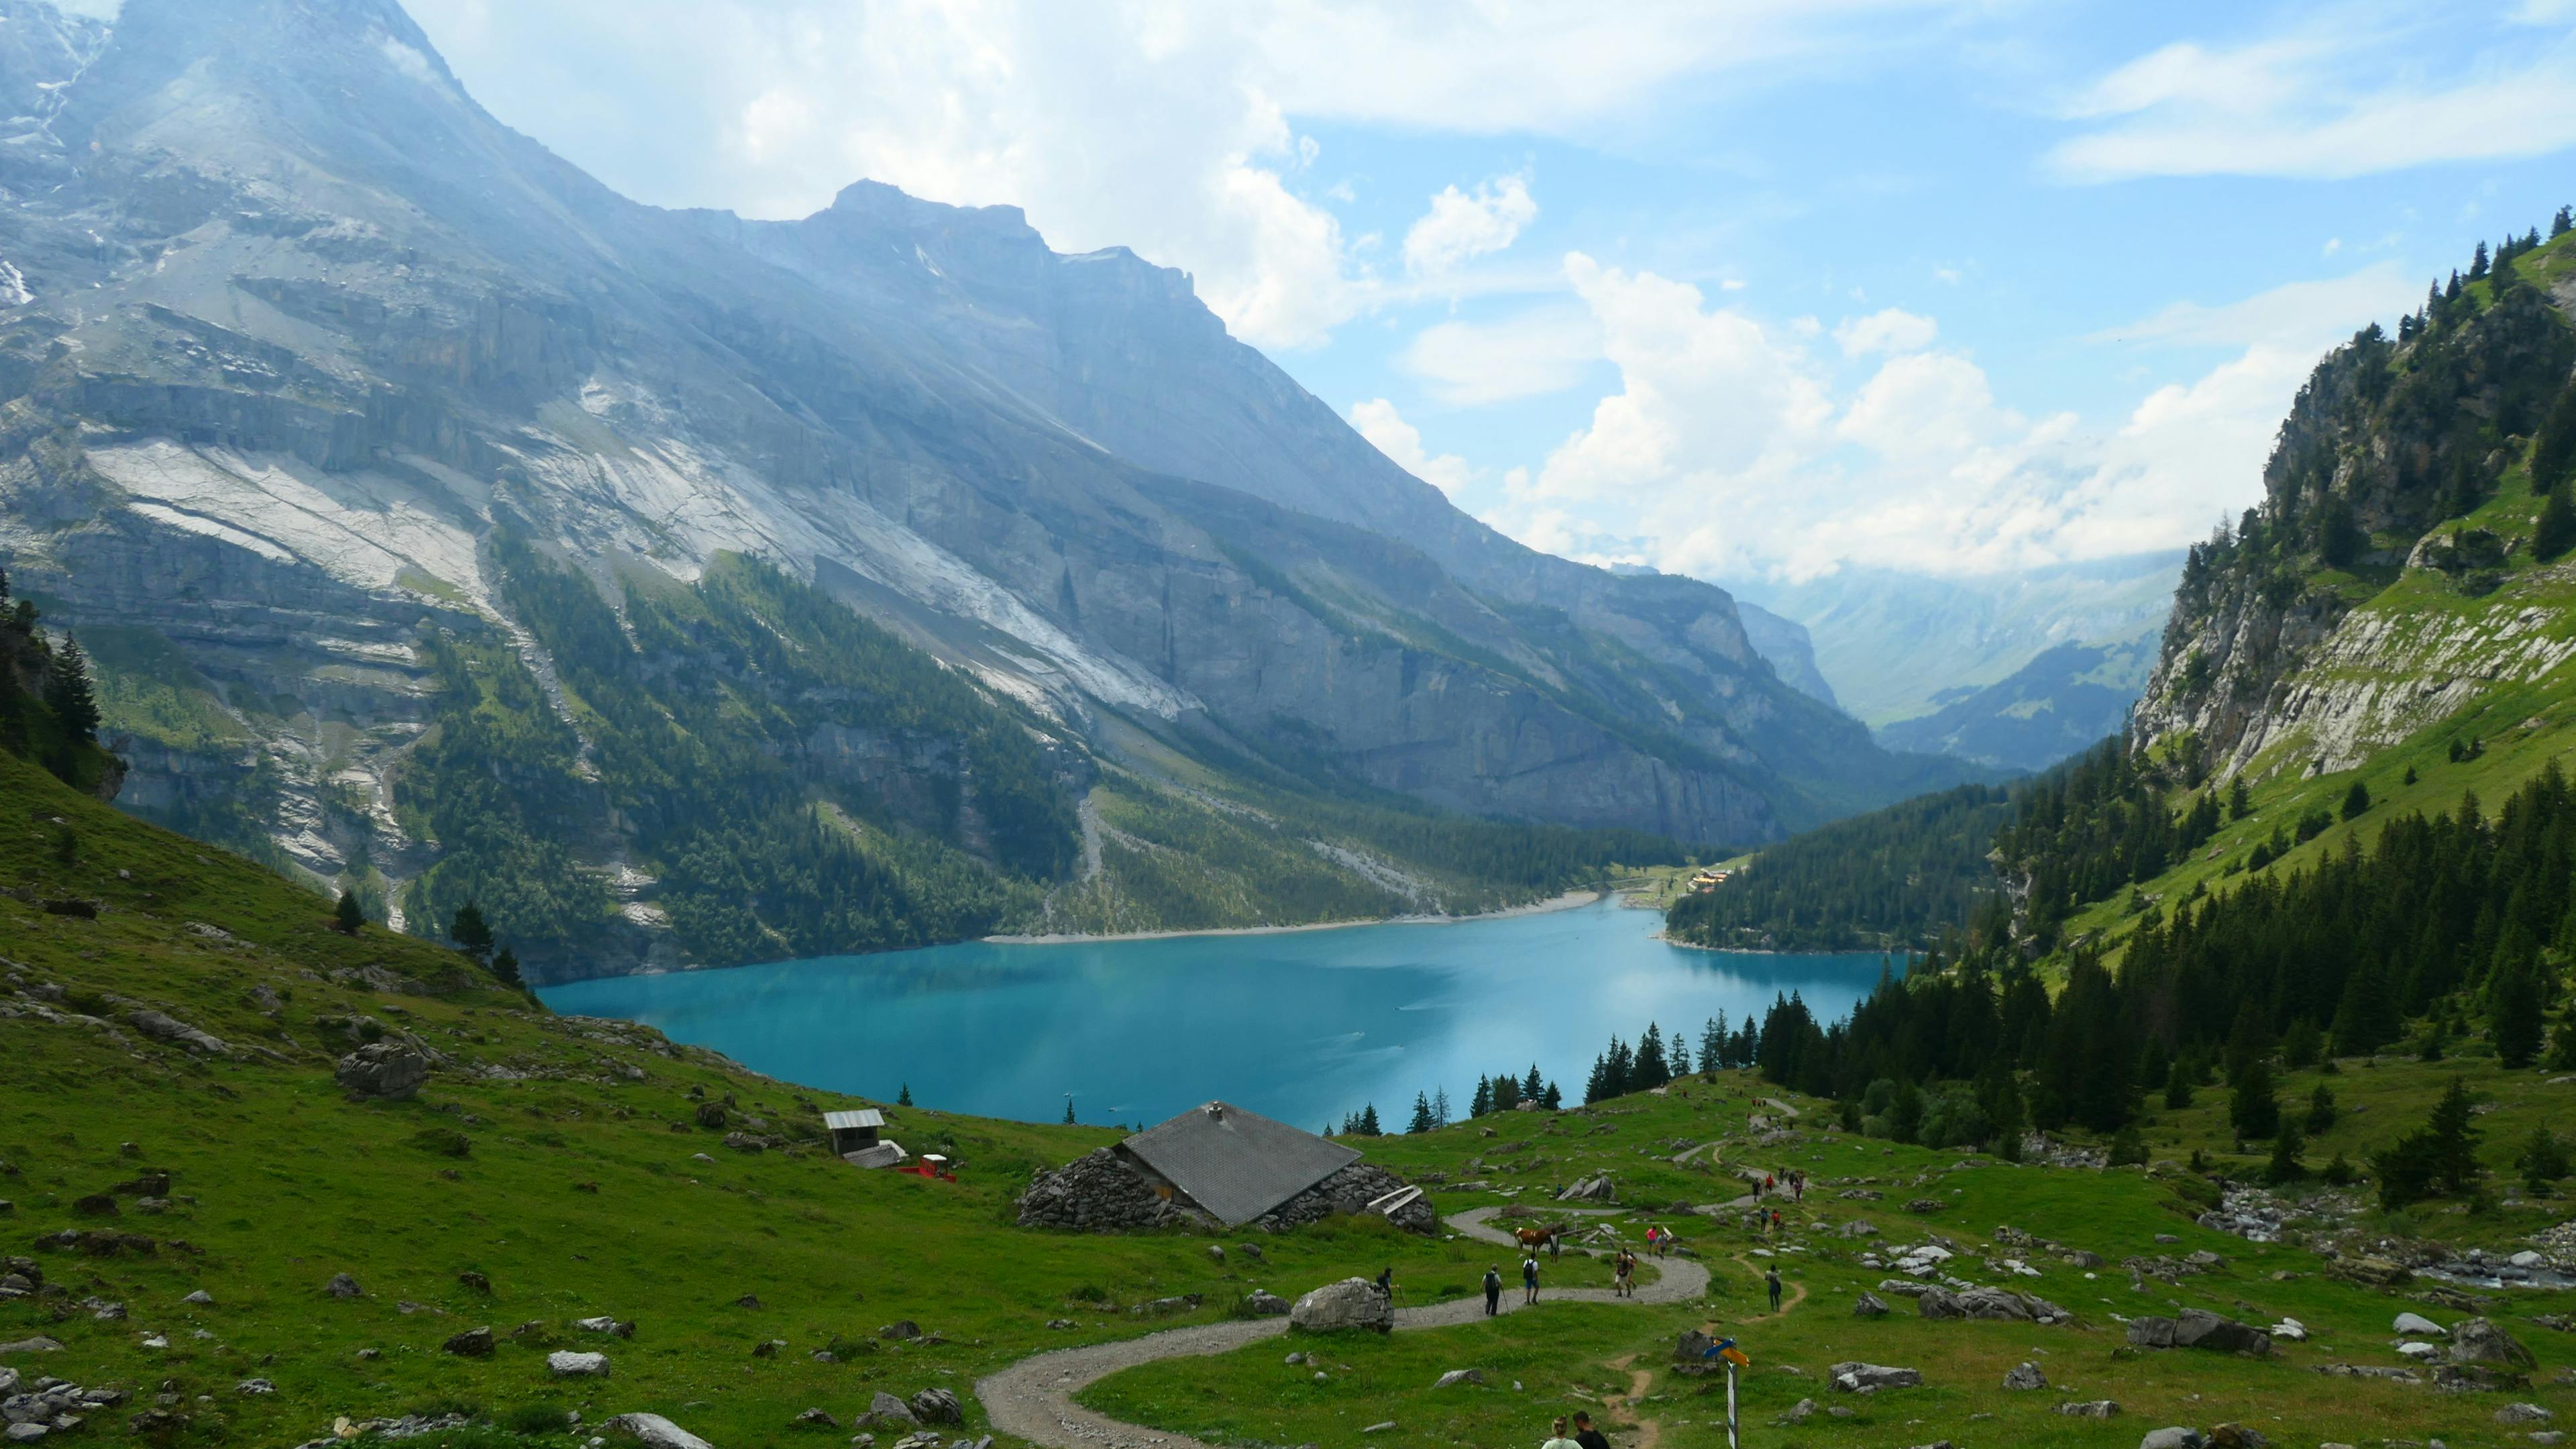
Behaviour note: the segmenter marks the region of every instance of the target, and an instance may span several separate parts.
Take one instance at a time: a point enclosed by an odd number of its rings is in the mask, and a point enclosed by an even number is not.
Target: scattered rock
[[[601,1426],[602,1433],[608,1437],[630,1439],[650,1449],[714,1449],[707,1442],[659,1415],[647,1413],[628,1413],[611,1418]]]
[[[379,1041],[364,1045],[340,1059],[335,1070],[335,1081],[354,1097],[388,1100],[406,1100],[414,1096],[431,1073],[428,1059],[408,1044],[392,1041]]]
[[[2034,1363],[2023,1362],[2010,1371],[2003,1377],[2002,1386],[2007,1391],[2033,1391],[2046,1389],[2049,1385],[2045,1376]]]
[[[796,1428],[838,1430],[841,1426],[836,1418],[819,1407],[809,1407],[795,1416],[791,1421],[791,1426]]]
[[[962,1425],[964,1418],[962,1406],[954,1394],[945,1389],[933,1388],[924,1390],[912,1396],[908,1402],[915,1418],[924,1425]]]
[[[1292,1311],[1293,1305],[1277,1295],[1263,1290],[1257,1290],[1244,1298],[1245,1310],[1256,1316],[1288,1316]]]
[[[607,1357],[602,1353],[559,1350],[548,1354],[547,1368],[554,1377],[610,1377],[610,1367]]]
[[[1870,1393],[1885,1389],[1919,1387],[1922,1383],[1922,1375],[1916,1369],[1883,1366],[1853,1361],[1834,1364],[1829,1371],[1834,1389],[1848,1393]]]
[[[2497,1424],[2514,1427],[2551,1422],[2555,1417],[2552,1411],[2537,1404],[2525,1403],[2513,1403],[2497,1410],[2492,1417]]]
[[[210,1293],[202,1289],[189,1292],[181,1301],[188,1304],[200,1306],[212,1306],[215,1301]]]
[[[881,1428],[900,1423],[917,1429],[921,1423],[910,1406],[902,1399],[888,1392],[879,1391],[874,1394],[867,1419]]]
[[[2535,1366],[2535,1358],[2526,1348],[2491,1320],[2484,1317],[2471,1317],[2456,1324],[2452,1330],[2449,1357],[2454,1363],[2496,1365],[2510,1370],[2527,1372]]]
[[[2141,1440],[2140,1449],[2204,1449],[2206,1442],[2202,1434],[2195,1428],[2183,1427],[2169,1427],[2148,1432]]]
[[[2423,1338],[2440,1338],[2448,1336],[2448,1331],[2437,1323],[2413,1312],[2402,1312],[2396,1315],[2392,1323],[2392,1331],[2408,1337]]]
[[[463,1331],[448,1338],[442,1345],[444,1352],[469,1357],[490,1357],[495,1350],[495,1338],[492,1330],[486,1326]]]
[[[2364,1287],[2393,1288],[2403,1286],[2412,1280],[2413,1274],[2406,1268],[2384,1259],[2367,1256],[2340,1258],[2329,1263],[2326,1270],[2329,1276]]]
[[[362,1296],[362,1290],[356,1280],[350,1275],[344,1272],[333,1276],[326,1285],[324,1290],[327,1295],[335,1298],[352,1299]]]
[[[1601,1174],[1590,1178],[1578,1179],[1556,1193],[1556,1201],[1577,1201],[1616,1203],[1615,1185],[1609,1175]]]
[[[1301,1331],[1330,1332],[1357,1329],[1386,1333],[1393,1329],[1393,1310],[1391,1296],[1367,1278],[1353,1277],[1312,1290],[1294,1303],[1291,1314],[1292,1327]]]
[[[2244,1425],[2229,1422],[2216,1425],[2210,1432],[2208,1442],[2216,1449],[2267,1449],[2269,1438],[2258,1431]]]
[[[2123,1412],[2117,1401],[2107,1400],[2094,1401],[2061,1403],[2057,1407],[2057,1412],[2062,1415],[2107,1420],[2117,1417]]]
[[[1432,1387],[1436,1389],[1449,1387],[1463,1383],[1481,1386],[1487,1382],[1481,1370],[1472,1369],[1451,1370],[1442,1374]]]
[[[274,1383],[266,1378],[252,1378],[241,1381],[237,1386],[237,1393],[244,1396],[261,1396],[274,1394],[276,1390]]]
[[[575,1320],[572,1326],[586,1332],[606,1334],[628,1339],[633,1337],[636,1325],[631,1321],[620,1321],[610,1316],[603,1315]]]
[[[2283,1318],[2270,1327],[2269,1334],[2275,1341],[2304,1342],[2308,1339],[2308,1332],[2302,1322],[2294,1318]]]
[[[878,1335],[881,1339],[898,1340],[916,1339],[921,1337],[921,1331],[916,1322],[909,1320],[899,1320],[879,1328]]]
[[[1888,1306],[1872,1293],[1865,1290],[1858,1295],[1853,1308],[1854,1316],[1869,1318],[1878,1318],[1886,1316],[1889,1311]]]

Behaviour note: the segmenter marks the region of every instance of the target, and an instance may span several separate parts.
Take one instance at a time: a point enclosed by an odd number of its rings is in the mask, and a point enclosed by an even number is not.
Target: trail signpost
[[[1719,1359],[1724,1363],[1726,1378],[1726,1428],[1728,1449],[1740,1449],[1737,1388],[1739,1367],[1749,1366],[1750,1358],[1738,1347],[1735,1338],[1729,1337],[1719,1340],[1705,1351],[1705,1356]]]

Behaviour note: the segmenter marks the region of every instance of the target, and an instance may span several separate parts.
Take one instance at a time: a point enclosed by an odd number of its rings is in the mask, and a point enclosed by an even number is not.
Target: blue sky
[[[2539,224],[2576,195],[2576,0],[2470,5],[2038,5],[1995,0],[1747,0],[1733,4],[1269,0],[1080,4],[983,0],[409,0],[414,14],[489,109],[640,200],[797,216],[863,175],[942,201],[1019,204],[1059,250],[1119,244],[1189,272],[1228,324],[1460,505],[1541,548],[1731,579],[1812,577],[1854,564],[1972,573],[2172,546],[2255,499],[2270,434],[2316,354],[2369,319],[2392,320],[2480,239]]]

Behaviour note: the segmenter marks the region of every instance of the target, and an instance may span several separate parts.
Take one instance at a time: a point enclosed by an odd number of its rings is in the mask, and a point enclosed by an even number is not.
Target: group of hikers
[[[1588,1413],[1578,1411],[1569,1417],[1559,1417],[1553,1420],[1551,1437],[1542,1445],[1542,1449],[1610,1449],[1610,1441],[1594,1427]]]
[[[1793,1169],[1787,1174],[1785,1183],[1770,1173],[1765,1173],[1756,1188],[1755,1195],[1757,1202],[1766,1195],[1779,1192],[1785,1186],[1792,1196],[1793,1203],[1802,1203],[1806,1176],[1802,1169]]]

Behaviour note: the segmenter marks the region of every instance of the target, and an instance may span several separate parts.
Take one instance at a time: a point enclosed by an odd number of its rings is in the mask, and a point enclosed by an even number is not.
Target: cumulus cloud
[[[1835,329],[1835,350],[1876,360],[1858,383],[1838,388],[1817,328],[1771,328],[1667,277],[1608,268],[1578,253],[1566,258],[1568,280],[1592,311],[1621,386],[1533,472],[1507,475],[1487,519],[1529,544],[1600,562],[1637,561],[1700,576],[1810,578],[1852,563],[1933,573],[1981,573],[2176,545],[2199,537],[2212,518],[2251,499],[2278,420],[2316,359],[2385,293],[2379,269],[2322,283],[2299,283],[2223,305],[2169,310],[2118,335],[2228,347],[2233,355],[2193,380],[2156,387],[2107,428],[2088,428],[2073,414],[2025,415],[1997,397],[1988,375],[1967,356],[1934,348],[1931,319]],[[1903,345],[1852,346],[1883,331]]]
[[[1436,487],[1454,499],[1473,480],[1474,471],[1465,458],[1455,455],[1431,455],[1426,451],[1419,430],[1403,419],[1394,403],[1382,398],[1360,402],[1351,409],[1350,420],[1354,428],[1384,455],[1416,477]]]
[[[1602,333],[1592,311],[1582,306],[1543,305],[1490,324],[1449,320],[1424,329],[1397,358],[1399,367],[1424,382],[1441,401],[1458,406],[1476,406],[1556,393],[1575,386],[1601,358]]]
[[[1407,271],[1417,276],[1440,277],[1468,260],[1504,250],[1536,216],[1538,209],[1524,178],[1516,175],[1497,178],[1466,194],[1453,184],[1431,198],[1428,211],[1410,227],[1401,249]]]
[[[1834,336],[1846,355],[1855,357],[1876,353],[1902,353],[1920,351],[1931,346],[1937,335],[1937,326],[1933,319],[1909,313],[1897,308],[1888,308],[1869,316],[1849,319],[1836,328]]]
[[[2424,26],[2459,27],[2466,18],[2433,10],[2407,24],[2348,12],[2229,48],[2182,42],[2164,45],[2103,75],[2066,105],[2065,115],[2092,127],[2053,149],[2048,164],[2066,179],[2097,182],[2153,176],[2236,175],[2336,179],[2440,163],[2541,157],[2576,145],[2576,39],[2563,32],[2572,8],[2562,0],[2533,0],[2516,19],[2562,32],[2545,38],[2523,33],[2441,75],[2427,71]]]

